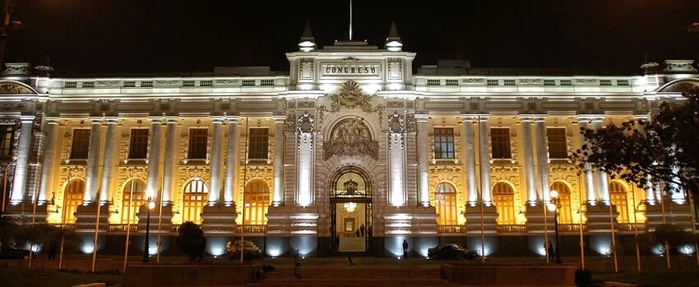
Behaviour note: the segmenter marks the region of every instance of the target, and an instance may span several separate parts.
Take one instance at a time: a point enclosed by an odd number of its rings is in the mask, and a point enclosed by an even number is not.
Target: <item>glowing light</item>
[[[344,206],[345,210],[350,213],[354,212],[356,210],[357,204],[353,202],[348,202],[344,204]]]
[[[695,247],[691,244],[684,244],[680,246],[679,245],[678,250],[679,252],[686,255],[692,255],[695,251]]]
[[[83,253],[88,254],[89,254],[93,253],[94,249],[94,245],[91,243],[85,243],[87,244],[83,244],[80,249]]]

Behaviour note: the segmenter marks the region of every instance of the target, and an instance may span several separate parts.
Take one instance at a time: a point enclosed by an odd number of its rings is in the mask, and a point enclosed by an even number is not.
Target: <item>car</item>
[[[473,260],[479,256],[475,250],[469,250],[464,248],[457,244],[453,243],[440,243],[433,247],[428,249],[428,257],[432,259],[446,259],[455,260],[464,258],[469,260]]]
[[[4,246],[0,249],[0,259],[24,259],[29,257],[29,250],[25,250],[12,247],[8,247]],[[36,254],[34,254],[31,258],[35,258]]]

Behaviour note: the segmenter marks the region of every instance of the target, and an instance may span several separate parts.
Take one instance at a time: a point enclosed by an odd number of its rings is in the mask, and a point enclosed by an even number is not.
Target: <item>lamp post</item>
[[[556,240],[555,247],[555,257],[554,262],[558,264],[562,264],[562,260],[560,254],[559,234],[558,221],[558,211],[561,207],[559,195],[556,190],[551,190],[549,194],[551,202],[547,205],[548,210],[554,212],[554,218],[555,240]]]
[[[147,205],[147,214],[146,227],[146,231],[144,247],[144,252],[143,261],[144,263],[149,261],[149,244],[150,216],[150,210],[154,208],[155,204],[151,197],[148,197],[146,201]]]

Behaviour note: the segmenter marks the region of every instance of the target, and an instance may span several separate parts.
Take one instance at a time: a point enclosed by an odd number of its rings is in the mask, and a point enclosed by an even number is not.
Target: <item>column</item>
[[[586,162],[584,165],[584,179],[586,191],[587,199],[587,203],[591,205],[596,205],[597,201],[597,197],[596,196],[594,183],[595,183],[592,165]],[[579,117],[579,123],[580,127],[585,129],[589,128],[589,117]],[[588,143],[582,135],[582,143],[585,144]]]
[[[478,200],[478,196],[476,172],[476,163],[475,138],[473,123],[474,115],[461,115],[463,127],[464,161],[465,167],[467,202],[471,206],[476,206]]]
[[[546,202],[550,202],[549,188],[550,190],[549,175],[548,144],[547,143],[547,130],[545,120],[545,116],[535,117],[535,125],[536,147],[537,153],[536,155],[540,186],[539,188],[541,197]]]
[[[18,146],[17,158],[15,165],[15,169],[11,196],[10,198],[11,204],[16,204],[21,202],[24,198],[28,173],[29,154],[31,147],[31,139],[34,116],[20,116],[21,127]]]
[[[148,172],[146,186],[146,199],[150,196],[153,200],[157,200],[156,196],[158,192],[159,182],[159,176],[160,144],[162,121],[163,120],[159,117],[151,119],[150,143],[148,155]]]
[[[608,205],[611,204],[608,185],[608,174],[602,169],[597,168],[598,182],[598,187],[600,199],[603,202]],[[598,130],[602,128],[603,117],[599,117],[592,120],[592,125],[595,130]]]
[[[109,199],[110,190],[110,186],[112,181],[113,173],[113,164],[117,142],[117,118],[108,118],[107,121],[107,128],[105,142],[105,148],[103,162],[103,170],[100,194],[99,199],[100,204],[107,203]]]
[[[420,206],[429,206],[429,185],[428,162],[428,138],[427,121],[430,115],[424,114],[416,114],[415,117],[417,124],[417,142],[418,164],[417,171],[418,201]]]
[[[236,172],[238,169],[238,160],[240,132],[238,128],[239,122],[239,117],[235,116],[233,117],[228,117],[228,130],[227,132],[228,136],[226,160],[226,166],[224,190],[224,205],[229,206],[234,205],[234,200],[235,196],[234,191],[236,186],[238,186],[238,182],[236,179]]]
[[[274,181],[273,198],[272,205],[277,206],[282,204],[283,197],[284,183],[283,175],[284,169],[283,163],[284,149],[284,130],[285,116],[274,116],[275,130],[275,134],[274,161],[273,159],[274,167]]]
[[[210,173],[209,206],[213,206],[220,203],[221,191],[222,193],[221,184],[221,176],[222,162],[221,160],[222,134],[223,117],[212,117],[212,139],[210,167]]]
[[[48,125],[47,130],[46,149],[44,155],[44,162],[42,167],[42,171],[40,191],[39,199],[46,200],[50,196],[49,194],[50,186],[54,186],[52,184],[54,161],[56,153],[56,142],[58,134],[58,130],[59,126],[58,118],[50,118],[46,120]]]
[[[647,175],[646,178],[646,190],[645,188],[646,196],[646,202],[651,205],[655,205],[656,202],[657,204],[657,201],[654,190],[652,180],[651,181],[651,176]]]
[[[490,156],[488,140],[488,115],[482,115],[478,117],[479,125],[479,142],[480,164],[481,192],[481,199],[484,204],[488,206],[492,205],[492,191],[490,185]]]
[[[173,184],[175,176],[175,165],[178,157],[177,150],[177,137],[178,117],[168,117],[167,119],[165,151],[164,163],[162,197],[163,205],[167,206],[171,204],[171,199],[175,190],[175,185]]]
[[[525,182],[527,197],[527,202],[532,206],[536,206],[538,198],[537,194],[533,155],[533,150],[531,128],[531,123],[532,119],[528,116],[520,116],[521,123],[523,154],[523,161],[525,177]]]
[[[84,204],[94,203],[94,202],[98,201],[97,195],[100,187],[99,184],[99,179],[100,163],[99,161],[101,153],[101,135],[102,123],[101,119],[93,119],[91,125],[89,148],[88,152],[86,172],[85,194],[83,200]]]

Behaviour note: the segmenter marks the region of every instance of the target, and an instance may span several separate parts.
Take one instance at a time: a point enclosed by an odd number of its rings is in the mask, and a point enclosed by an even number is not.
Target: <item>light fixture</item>
[[[354,212],[356,210],[357,204],[353,202],[348,202],[344,204],[344,206],[345,210],[350,213]]]

